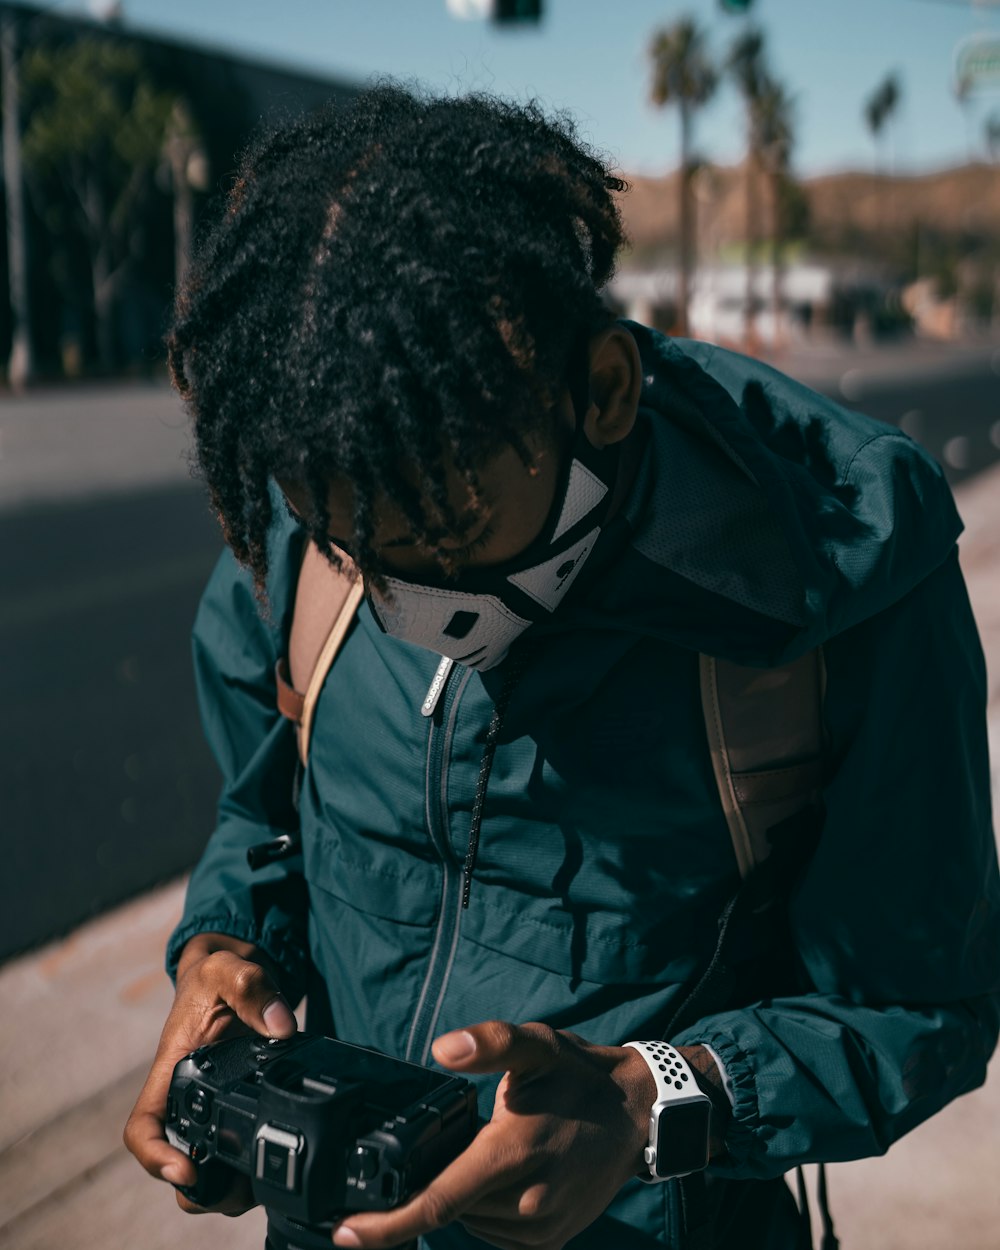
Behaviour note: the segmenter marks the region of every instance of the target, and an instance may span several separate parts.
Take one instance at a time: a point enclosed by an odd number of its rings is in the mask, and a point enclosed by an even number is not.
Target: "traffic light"
[[[505,24],[523,22],[540,22],[542,15],[542,0],[495,0],[493,15],[493,21],[498,24]]]

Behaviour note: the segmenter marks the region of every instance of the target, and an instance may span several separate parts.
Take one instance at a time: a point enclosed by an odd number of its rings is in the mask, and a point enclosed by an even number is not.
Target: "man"
[[[599,297],[622,241],[611,176],[560,121],[484,97],[435,101],[387,87],[265,137],[251,152],[179,303],[170,345],[175,379],[194,417],[199,459],[230,547],[205,595],[194,636],[205,727],[225,776],[218,827],[195,874],[169,956],[178,992],[152,1071],[125,1133],[130,1148],[154,1176],[189,1185],[195,1168],[162,1137],[166,1083],[178,1057],[239,1027],[282,1038],[295,1030],[290,1009],[308,987],[309,1028],[477,1077],[493,1115],[472,1146],[412,1201],[392,1213],[350,1216],[333,1233],[335,1245],[385,1247],[425,1234],[429,1247],[681,1247],[706,1231],[676,1184],[641,1183],[702,1169],[714,1245],[800,1246],[801,1226],[781,1175],[801,1163],[874,1155],[957,1095],[980,1084],[998,1033],[998,873],[990,821],[983,662],[955,554],[960,524],[938,467],[903,434],[838,407],[753,361],[613,320]],[[741,879],[713,772],[699,691],[699,653],[768,671],[819,648],[825,675],[823,804],[814,812],[818,843],[787,888],[787,929],[755,958],[753,976],[669,1034],[671,1074],[703,1089],[711,1107],[650,1141],[650,1107],[664,1093],[660,1049],[625,1044],[663,1037],[717,950],[718,921]],[[326,681],[299,784],[294,734],[274,704],[305,540],[364,577],[367,600]],[[301,853],[251,873],[246,848],[294,829]]]

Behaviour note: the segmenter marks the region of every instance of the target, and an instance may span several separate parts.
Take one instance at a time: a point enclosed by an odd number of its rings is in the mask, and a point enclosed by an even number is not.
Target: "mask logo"
[[[550,612],[554,610],[582,568],[600,530],[595,529],[567,549],[544,561],[507,577],[508,582],[522,591]]]

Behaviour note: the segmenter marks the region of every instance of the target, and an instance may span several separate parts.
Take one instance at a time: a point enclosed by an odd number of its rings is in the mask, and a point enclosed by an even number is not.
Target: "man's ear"
[[[635,423],[642,382],[642,367],[637,345],[631,333],[621,324],[612,324],[592,337],[589,344],[590,362],[590,402],[584,421],[584,430],[589,441],[599,450],[627,438]]]

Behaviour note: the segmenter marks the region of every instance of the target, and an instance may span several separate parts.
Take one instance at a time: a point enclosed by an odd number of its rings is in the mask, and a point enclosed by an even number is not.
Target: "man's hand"
[[[641,1169],[655,1084],[643,1058],[632,1048],[592,1046],[579,1037],[538,1024],[514,1025],[493,1021],[437,1038],[432,1051],[440,1064],[463,1073],[505,1072],[496,1094],[493,1116],[472,1144],[422,1192],[398,1209],[382,1214],[353,1215],[338,1225],[333,1242],[339,1246],[392,1247],[458,1219],[474,1235],[504,1250],[527,1247],[558,1250],[605,1209],[621,1186]]]
[[[164,1131],[168,1090],[175,1063],[199,1046],[251,1031],[267,1036],[288,1038],[297,1031],[295,1019],[253,946],[222,934],[201,934],[187,942],[179,965],[175,1001],[163,1030],[152,1068],[122,1134],[127,1148],[151,1175],[177,1185],[191,1186],[196,1178],[196,1167],[187,1156],[168,1144]],[[247,1185],[236,1185],[224,1202],[211,1209],[237,1215],[254,1204]],[[188,1212],[204,1210],[177,1193],[178,1204]]]

